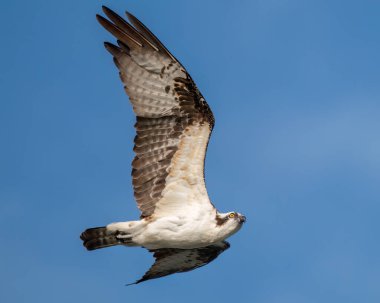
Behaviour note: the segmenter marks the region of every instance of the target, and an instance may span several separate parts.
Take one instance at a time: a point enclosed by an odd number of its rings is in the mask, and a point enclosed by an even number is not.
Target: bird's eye
[[[229,218],[234,218],[235,216],[235,214],[234,213],[230,213],[229,216]]]

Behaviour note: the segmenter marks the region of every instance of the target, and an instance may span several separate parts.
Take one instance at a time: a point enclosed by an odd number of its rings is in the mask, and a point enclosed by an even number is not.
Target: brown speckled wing
[[[162,192],[166,185],[167,177],[174,169],[184,171],[184,167],[175,166],[172,162],[180,156],[175,156],[181,145],[189,150],[188,155],[195,155],[194,162],[195,171],[199,174],[199,161],[202,161],[202,167],[201,176],[192,179],[193,184],[198,183],[204,188],[203,166],[204,156],[207,146],[208,139],[214,124],[214,120],[212,112],[191,78],[184,68],[156,37],[139,21],[132,14],[127,13],[130,24],[108,8],[102,7],[109,20],[97,15],[97,19],[104,28],[117,38],[117,45],[106,42],[105,47],[113,56],[126,92],[128,94],[137,118],[135,126],[137,132],[134,149],[136,155],[132,163],[132,175],[135,197],[142,217],[150,216],[154,211],[157,203],[162,197]],[[192,136],[199,137],[198,149],[202,148],[204,152],[196,150],[191,152],[191,143],[181,143],[185,133],[187,137]],[[208,131],[204,131],[206,124]],[[202,188],[200,192],[206,192]]]
[[[187,272],[208,264],[209,263],[214,260],[222,253],[230,247],[229,243],[225,241],[204,247],[192,249],[163,249],[153,250],[154,254],[155,262],[149,270],[144,276],[133,284],[137,284],[148,280],[162,277],[176,273]]]

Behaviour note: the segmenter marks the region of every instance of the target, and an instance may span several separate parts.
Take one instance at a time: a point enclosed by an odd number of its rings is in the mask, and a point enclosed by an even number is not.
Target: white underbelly
[[[203,247],[219,241],[215,236],[215,227],[213,223],[208,220],[185,220],[185,218],[173,217],[164,217],[166,218],[161,218],[146,225],[146,227],[137,235],[133,237],[133,241],[137,244],[149,249],[168,248],[181,248],[186,249],[190,248]]]

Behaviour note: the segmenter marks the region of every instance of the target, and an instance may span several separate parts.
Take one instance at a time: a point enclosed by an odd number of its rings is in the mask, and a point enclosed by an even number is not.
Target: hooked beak
[[[242,223],[244,223],[246,221],[246,217],[242,215],[239,217],[239,222]]]

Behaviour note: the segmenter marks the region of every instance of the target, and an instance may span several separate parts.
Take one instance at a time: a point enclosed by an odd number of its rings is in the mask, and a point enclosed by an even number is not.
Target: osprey
[[[156,262],[145,276],[136,283],[178,272],[188,271],[211,262],[230,245],[224,240],[239,230],[246,218],[237,212],[219,213],[209,199],[204,182],[204,161],[208,143],[214,124],[213,113],[190,76],[182,65],[152,33],[135,17],[127,12],[129,23],[107,7],[102,8],[108,20],[97,14],[97,19],[104,28],[117,38],[117,45],[105,42],[105,47],[112,55],[137,118],[135,126],[137,134],[134,140],[134,151],[136,155],[132,163],[132,179],[135,199],[141,212],[140,220],[112,223],[106,226],[87,229],[80,236],[86,249],[91,250],[117,245],[144,247],[153,252]]]

